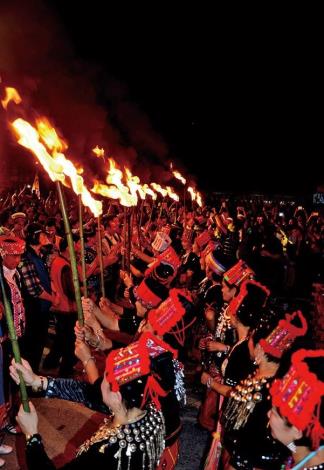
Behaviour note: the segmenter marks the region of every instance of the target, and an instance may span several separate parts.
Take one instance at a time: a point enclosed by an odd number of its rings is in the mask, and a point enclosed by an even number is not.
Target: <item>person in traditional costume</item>
[[[273,406],[268,415],[272,436],[286,446],[292,453],[292,463],[286,467],[295,470],[317,470],[324,469],[324,350],[309,350],[301,349],[293,354],[290,368],[283,378],[275,381],[270,390]]]
[[[3,272],[4,286],[7,297],[10,303],[13,316],[13,322],[20,347],[23,348],[24,337],[26,322],[24,305],[21,292],[21,279],[17,267],[21,261],[21,257],[25,250],[25,242],[19,238],[12,235],[4,235],[0,237],[0,252],[2,263],[0,268]],[[8,330],[2,302],[2,294],[0,291],[0,318],[0,339],[2,350],[3,371],[1,372],[2,384],[0,385],[2,392],[2,417],[0,425],[0,429],[3,429],[12,434],[17,434],[17,429],[14,423],[14,418],[15,412],[12,405],[14,400],[15,392],[12,388],[12,384],[9,379],[9,366],[12,355],[12,350],[10,341],[8,335]]]
[[[268,419],[267,415],[271,407],[269,396],[269,389],[277,373],[282,355],[290,349],[296,337],[305,335],[308,326],[305,319],[299,310],[290,315],[288,313],[269,334],[269,325],[259,329],[251,336],[250,349],[257,366],[256,370],[231,390],[230,397],[222,414],[221,420],[223,428],[223,444],[230,458],[226,470],[240,469],[247,470],[252,470],[256,468],[264,470],[279,470],[287,455],[286,449],[271,437],[268,431]]]
[[[168,377],[173,377],[168,368],[170,361],[167,356],[166,362],[154,362],[156,357],[169,354],[170,348],[147,334],[142,336],[140,340],[126,347],[112,351],[107,357],[104,377],[97,379],[93,385],[69,379],[57,379],[41,377],[34,374],[25,360],[22,365],[13,363],[10,367],[11,377],[19,384],[18,370],[23,374],[26,384],[45,391],[45,396],[66,399],[80,402],[93,409],[110,412],[110,416],[91,437],[80,446],[75,459],[63,466],[62,469],[87,468],[92,465],[95,469],[130,470],[154,470],[157,466],[165,446],[166,427],[171,428],[173,417],[169,415],[167,424],[161,409],[159,398],[167,397],[168,392],[161,387],[158,376],[166,383]],[[17,419],[26,437],[26,459],[29,470],[44,470],[56,468],[47,455],[38,431],[38,418],[34,406],[30,403],[31,413],[25,413],[21,406]],[[94,362],[91,355],[83,361],[85,367]],[[79,354],[89,354],[88,347],[82,347]]]

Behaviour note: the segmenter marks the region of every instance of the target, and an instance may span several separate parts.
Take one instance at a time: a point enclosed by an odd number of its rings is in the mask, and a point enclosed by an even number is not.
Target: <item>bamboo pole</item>
[[[86,273],[85,252],[84,232],[83,227],[83,213],[82,215],[83,209],[81,197],[81,196],[79,193],[78,197],[79,211],[79,231],[80,235],[81,257],[82,276],[83,286],[83,293],[85,298],[89,297],[88,296],[87,282]]]
[[[164,199],[165,201],[165,196],[163,196],[162,199],[159,213],[158,220],[160,221],[162,215],[163,209]]]
[[[150,224],[152,219],[154,208],[155,210],[155,202],[153,199],[152,204],[149,220],[148,223],[149,226]]]
[[[15,361],[17,363],[21,364],[21,359],[20,350],[17,337],[16,331],[14,325],[12,312],[11,307],[6,294],[2,269],[2,265],[0,268],[0,279],[3,302],[10,340]],[[28,398],[25,381],[22,376],[21,372],[18,371],[20,381],[19,385],[20,389],[20,394],[23,407],[25,412],[30,412]]]
[[[184,230],[186,227],[186,186],[184,185],[183,202],[183,216],[184,220],[183,225],[184,223]]]
[[[98,232],[98,254],[100,270],[100,283],[101,287],[102,297],[105,297],[105,293],[104,276],[104,268],[103,261],[102,246],[101,227],[100,215],[97,219],[98,224],[97,228]]]
[[[178,206],[178,202],[176,202],[175,209],[175,210],[174,224],[176,224],[177,220]]]
[[[84,322],[82,306],[78,272],[73,240],[72,234],[68,218],[63,190],[60,182],[56,180],[56,185],[62,214],[65,228],[65,232],[67,239],[70,254],[70,258],[72,274],[73,283],[75,292],[75,296],[76,302],[79,325],[83,326]]]
[[[130,209],[126,208],[127,225],[126,226],[127,237],[126,254],[126,269],[129,275],[130,273],[130,263],[131,243],[133,230],[135,214],[135,209],[136,208],[132,207]]]

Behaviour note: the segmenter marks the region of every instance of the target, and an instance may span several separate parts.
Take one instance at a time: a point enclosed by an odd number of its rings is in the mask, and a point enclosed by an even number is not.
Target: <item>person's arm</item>
[[[19,266],[18,270],[21,276],[23,282],[26,288],[28,293],[31,297],[40,298],[48,301],[52,303],[54,299],[52,295],[45,291],[41,284],[41,282],[37,274],[34,264],[30,262],[25,258]]]
[[[30,412],[25,412],[21,406],[17,417],[17,421],[26,437],[26,459],[28,470],[56,470],[57,468],[48,456],[43,445],[41,436],[38,432],[38,419],[36,411],[33,404],[30,401]],[[107,465],[107,457],[105,453],[97,452],[85,452],[64,465],[59,467],[59,470],[74,470],[94,467],[95,468],[105,468]]]
[[[144,276],[142,272],[136,268],[131,264],[130,265],[130,270],[132,275],[133,275],[137,278],[143,278]]]
[[[156,259],[152,256],[150,256],[144,253],[140,250],[136,248],[133,247],[132,250],[133,254],[138,258],[142,260],[148,264],[153,262]]]
[[[207,386],[207,388],[211,389],[224,396],[229,396],[231,390],[234,388],[227,385],[222,384],[213,379],[208,373],[204,372],[203,373],[201,377],[201,383]]]
[[[106,328],[113,330],[118,330],[118,318],[116,314],[111,310],[109,306],[108,299],[102,298],[100,302],[100,309],[91,299],[82,297],[82,306],[86,316],[87,314],[94,315],[101,325]]]
[[[19,384],[20,382],[18,371],[21,372],[27,386],[31,386],[36,390],[43,393],[46,398],[58,398],[69,401],[80,403],[91,409],[102,412],[108,412],[107,408],[100,399],[100,394],[95,393],[98,386],[97,382],[93,384],[72,379],[54,378],[39,376],[33,372],[29,364],[26,360],[22,359],[22,364],[16,364],[13,359],[10,369],[10,374],[15,383]]]

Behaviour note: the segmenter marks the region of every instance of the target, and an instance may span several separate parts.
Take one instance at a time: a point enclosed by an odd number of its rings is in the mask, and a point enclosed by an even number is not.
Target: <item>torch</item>
[[[71,266],[73,283],[75,292],[75,296],[77,308],[78,320],[80,326],[84,325],[83,311],[82,308],[81,295],[77,265],[75,252],[73,238],[70,225],[68,218],[63,190],[60,181],[56,181],[56,186],[59,198],[60,205],[64,224],[65,232],[67,239],[69,249]]]
[[[80,193],[78,196],[79,219],[80,244],[81,250],[81,264],[82,270],[83,292],[85,298],[89,297],[88,296],[87,283],[86,273],[85,254],[84,232],[83,227],[83,209],[81,195]]]
[[[173,176],[177,179],[181,181],[181,182],[184,186],[183,193],[183,205],[184,223],[184,227],[185,229],[186,221],[186,183],[186,179],[182,176],[180,172],[176,171],[172,171]]]
[[[73,189],[76,194],[81,194],[82,203],[88,206],[95,213],[100,214],[102,211],[102,202],[94,200],[89,192],[85,187],[83,183],[83,179],[78,173],[72,162],[66,158],[62,151],[67,148],[66,143],[57,135],[56,131],[45,118],[39,119],[36,124],[38,128],[34,128],[30,123],[20,118],[14,121],[12,125],[16,133],[19,138],[18,143],[32,151],[36,156],[50,177],[56,184],[69,249],[72,274],[79,322],[82,327],[83,323],[83,315],[78,272],[72,234],[68,218],[63,190],[62,189],[61,183],[66,183],[65,176],[70,178]]]
[[[129,189],[122,181],[124,174],[116,167],[116,163],[113,158],[109,158],[110,167],[106,179],[107,185],[96,182],[95,183],[92,191],[105,197],[119,200],[121,205],[124,206],[124,224],[123,235],[124,246],[122,264],[122,269],[127,269],[126,260],[127,253],[130,249],[130,241],[128,242],[129,234],[128,236],[129,228],[129,221],[127,208],[137,205],[137,195],[130,193]]]
[[[100,270],[100,283],[101,287],[102,297],[105,297],[104,273],[103,257],[102,250],[102,245],[101,226],[100,215],[98,215],[97,220],[98,241],[98,254]]]

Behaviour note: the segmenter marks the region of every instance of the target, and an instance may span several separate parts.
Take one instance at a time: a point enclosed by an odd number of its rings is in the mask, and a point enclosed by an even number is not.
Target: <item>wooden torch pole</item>
[[[79,325],[83,326],[84,322],[82,306],[78,272],[75,252],[72,234],[68,218],[65,201],[64,195],[60,181],[56,181],[56,185],[59,198],[60,205],[63,218],[65,230],[66,235],[69,249],[71,266],[73,283],[75,292],[75,296],[76,302]]]

